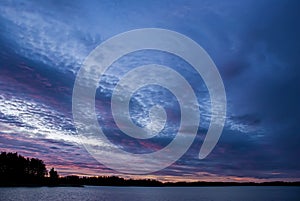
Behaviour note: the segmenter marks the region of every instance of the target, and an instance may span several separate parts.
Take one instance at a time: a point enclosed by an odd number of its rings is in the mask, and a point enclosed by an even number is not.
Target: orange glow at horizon
[[[201,172],[188,174],[184,174],[179,176],[171,175],[164,175],[157,173],[158,174],[140,175],[132,175],[113,172],[109,170],[100,170],[84,168],[73,166],[73,168],[68,167],[61,165],[55,167],[61,177],[65,176],[74,175],[81,177],[90,177],[113,176],[117,176],[126,179],[150,179],[157,180],[164,183],[167,182],[225,182],[235,182],[239,183],[248,182],[260,183],[265,182],[281,181],[290,182],[300,181],[300,178],[263,178],[247,177],[227,176],[212,174],[208,172]]]

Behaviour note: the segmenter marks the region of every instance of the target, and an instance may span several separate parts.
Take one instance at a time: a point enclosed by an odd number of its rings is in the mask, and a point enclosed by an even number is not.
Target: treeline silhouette
[[[155,186],[159,187],[168,186],[184,186],[188,187],[193,186],[300,186],[300,182],[274,182],[256,183],[248,182],[244,183],[226,182],[170,182],[164,183],[156,180],[146,179],[138,180],[130,179],[126,179],[114,176],[86,177],[81,177],[73,175],[64,177],[60,177],[53,167],[48,173],[45,163],[43,161],[36,158],[26,158],[16,153],[11,153],[1,152],[0,157],[0,186],[82,186],[86,185],[103,186]]]
[[[0,157],[0,179],[1,177],[0,183],[3,184],[11,185],[18,184],[37,184],[42,183],[44,178],[47,174],[47,170],[45,165],[43,161],[36,158],[26,158],[16,153],[11,153],[1,152]]]
[[[41,160],[36,158],[26,158],[22,156],[17,153],[11,153],[1,152],[0,157],[0,186],[80,186],[84,185],[119,186],[160,186],[163,184],[161,182],[154,180],[144,179],[146,180],[138,180],[126,179],[114,176],[108,177],[104,176],[100,177],[81,177],[73,175],[72,176],[60,177],[53,167],[48,173],[45,163]]]

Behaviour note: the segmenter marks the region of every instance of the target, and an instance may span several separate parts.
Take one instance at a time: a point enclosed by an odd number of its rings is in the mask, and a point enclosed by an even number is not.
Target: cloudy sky
[[[216,1],[168,1],[87,1],[16,1],[2,0],[0,4],[0,151],[17,152],[28,157],[36,157],[44,160],[48,168],[55,167],[61,175],[77,174],[82,175],[119,175],[125,177],[143,177],[165,180],[249,181],[282,180],[300,180],[300,163],[299,159],[300,147],[300,68],[299,54],[300,50],[299,2],[270,0],[262,1]],[[133,94],[129,108],[132,121],[143,128],[149,124],[149,109],[157,103],[165,109],[167,117],[165,128],[154,138],[140,140],[131,138],[119,129],[112,115],[110,102],[114,88],[123,75],[138,66],[155,63],[168,66],[180,73],[191,85],[199,101],[200,115],[197,136],[188,151],[175,163],[166,169],[146,175],[128,175],[111,170],[96,160],[87,152],[77,134],[72,115],[72,92],[76,76],[84,60],[93,49],[112,36],[129,30],[149,27],[169,29],[188,36],[202,46],[214,61],[224,82],[227,98],[227,112],[226,121],[222,135],[217,145],[207,158],[199,161],[198,153],[208,128],[211,113],[209,95],[203,80],[187,62],[174,55],[158,51],[139,51],[124,56],[111,65],[99,82],[96,97],[96,110],[99,124],[109,141],[125,151],[137,154],[154,152],[169,144],[176,135],[180,122],[180,106],[174,95],[164,88],[154,85],[141,88]]]

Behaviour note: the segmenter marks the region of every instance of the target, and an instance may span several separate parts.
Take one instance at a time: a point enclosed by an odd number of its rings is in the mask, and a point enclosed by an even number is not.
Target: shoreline
[[[194,183],[181,184],[173,183],[169,183],[158,185],[104,185],[106,184],[101,185],[81,184],[65,184],[51,185],[31,184],[16,184],[4,185],[0,185],[0,188],[14,188],[23,187],[34,188],[47,187],[51,188],[56,187],[78,187],[82,188],[88,186],[110,187],[162,187],[244,187],[242,186],[248,187],[252,187],[250,186],[257,187],[277,187],[275,186],[282,187],[300,187],[300,182],[289,182],[291,183],[283,182],[268,182],[266,183],[221,183],[223,184],[217,183],[219,184],[213,183],[198,183],[194,184]]]

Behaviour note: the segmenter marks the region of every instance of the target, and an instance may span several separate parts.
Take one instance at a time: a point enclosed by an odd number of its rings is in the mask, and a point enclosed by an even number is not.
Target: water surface
[[[153,187],[149,188],[145,187],[103,187],[85,186],[84,188],[76,187],[50,187],[28,188],[0,188],[0,201],[33,201],[37,200],[46,201],[74,201],[78,200],[83,201],[110,201],[108,200],[117,201],[300,201],[300,187]]]

